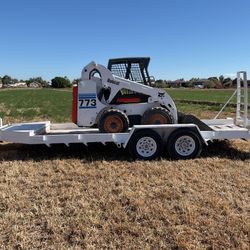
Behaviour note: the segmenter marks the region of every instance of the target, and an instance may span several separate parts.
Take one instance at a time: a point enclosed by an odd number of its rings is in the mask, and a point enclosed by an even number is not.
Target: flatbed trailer
[[[160,155],[165,147],[171,158],[178,159],[188,159],[193,158],[199,155],[202,149],[202,145],[207,144],[216,140],[242,139],[246,140],[250,140],[250,122],[248,118],[248,90],[246,72],[238,72],[238,82],[236,91],[237,99],[236,118],[219,119],[201,120],[209,129],[202,130],[195,124],[174,124],[152,125],[135,125],[126,132],[122,133],[101,133],[97,128],[85,128],[79,127],[72,123],[51,124],[50,121],[25,123],[3,125],[0,119],[0,141],[25,144],[44,144],[48,146],[55,144],[64,144],[68,146],[71,144],[80,143],[87,145],[90,143],[101,143],[103,144],[112,143],[116,144],[119,148],[123,147],[128,149],[132,157],[147,160],[152,160]],[[240,76],[243,73],[244,86],[242,88]],[[242,97],[244,102],[242,106]],[[243,112],[240,110],[243,106]]]

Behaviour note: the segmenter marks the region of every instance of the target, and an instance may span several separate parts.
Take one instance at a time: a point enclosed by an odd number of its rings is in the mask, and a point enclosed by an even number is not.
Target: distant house
[[[2,82],[1,84],[0,82],[0,88],[4,87],[3,86]]]
[[[11,88],[27,88],[27,86],[26,82],[19,82],[15,83],[9,84],[6,86],[4,87]]]
[[[178,88],[182,87],[184,82],[185,82],[184,79],[178,79],[172,82],[172,87],[177,88]]]
[[[167,84],[172,87],[174,88],[178,88],[183,87],[181,86],[185,83],[184,79],[176,79],[178,80],[170,81],[172,80],[167,80],[166,83]]]
[[[209,80],[207,79],[200,79],[198,80],[193,82],[194,89],[195,88],[200,89],[204,89],[208,84]]]
[[[200,89],[204,89],[205,87],[204,83],[200,83],[198,84],[194,84],[194,88]]]
[[[30,88],[40,88],[43,86],[38,82],[31,82],[29,85]]]

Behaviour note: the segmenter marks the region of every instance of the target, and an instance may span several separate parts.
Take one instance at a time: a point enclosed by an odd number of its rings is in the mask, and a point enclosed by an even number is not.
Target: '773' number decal
[[[96,94],[94,93],[85,93],[83,94],[79,94],[78,98],[79,104],[79,108],[81,109],[96,108]]]
[[[79,100],[80,104],[80,108],[92,108],[90,107],[96,108],[96,99],[81,99]]]

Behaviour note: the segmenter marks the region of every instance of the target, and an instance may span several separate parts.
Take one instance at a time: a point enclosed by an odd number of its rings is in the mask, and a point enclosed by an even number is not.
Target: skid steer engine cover
[[[99,100],[96,91],[97,90],[96,81],[92,80],[83,80],[85,81],[81,81],[78,85],[77,104],[78,105],[77,112],[77,125],[80,126],[84,126],[89,127],[94,125],[96,121],[96,118],[99,113],[105,106]]]

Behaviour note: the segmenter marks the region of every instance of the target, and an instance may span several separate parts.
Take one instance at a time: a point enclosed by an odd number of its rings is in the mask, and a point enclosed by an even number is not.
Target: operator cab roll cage
[[[150,61],[150,57],[128,57],[126,58],[120,58],[110,59],[108,63],[108,68],[113,74],[123,78],[138,82],[142,84],[151,86],[154,81],[153,77],[149,75],[148,68],[149,63]]]
[[[129,57],[125,58],[121,58],[109,59],[108,68],[114,75],[133,81],[149,86],[151,86],[154,81],[154,77],[149,76],[148,67],[150,61],[150,57]],[[125,103],[142,102],[146,102],[149,96],[129,90],[123,88],[117,95],[111,103]]]

